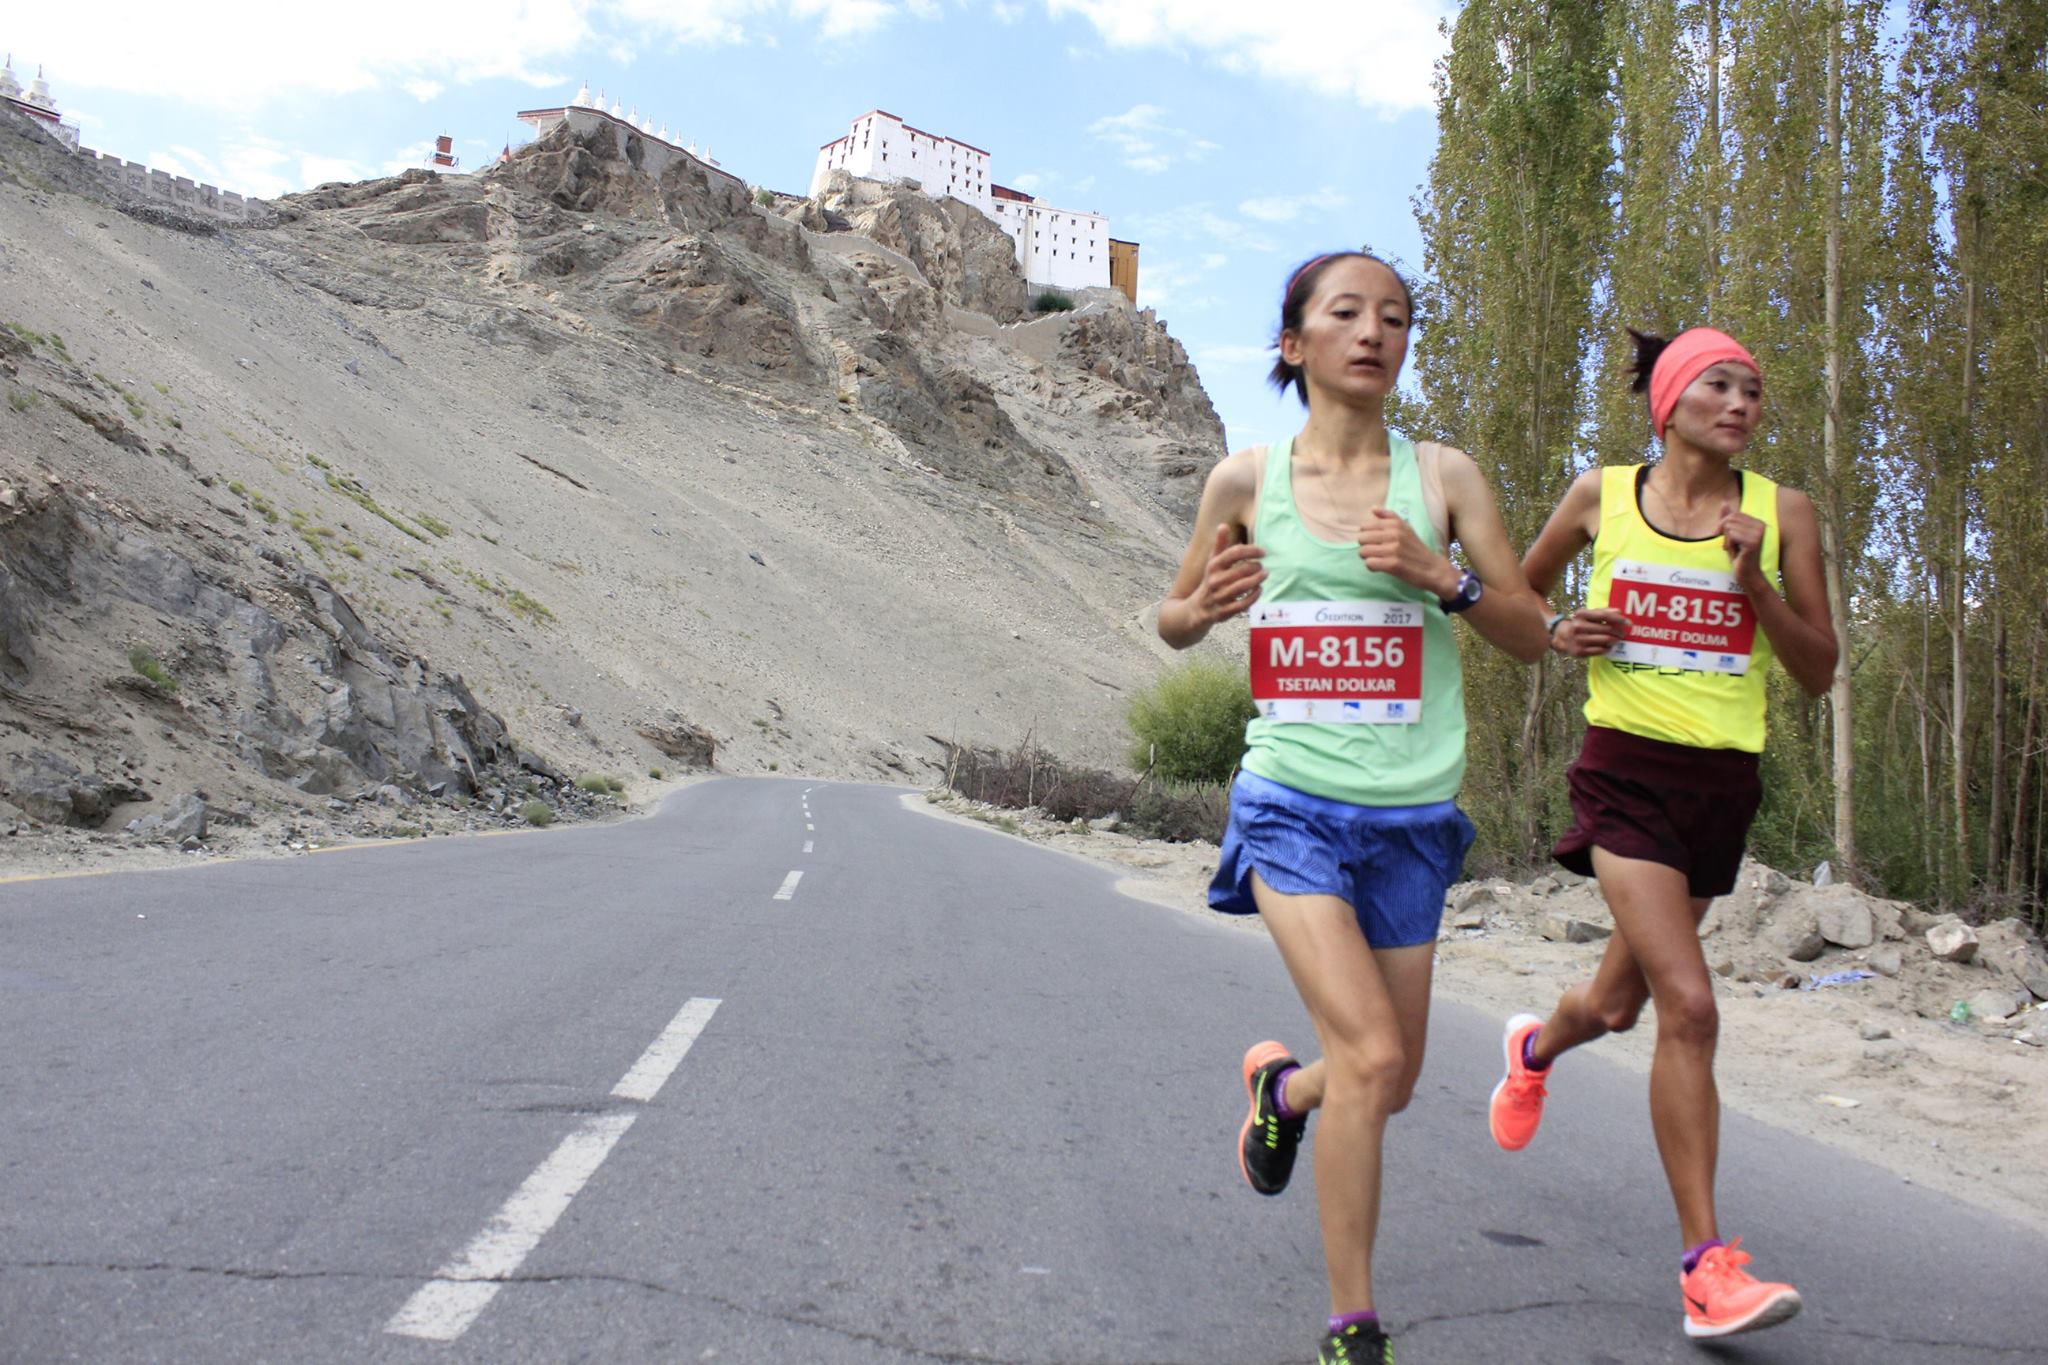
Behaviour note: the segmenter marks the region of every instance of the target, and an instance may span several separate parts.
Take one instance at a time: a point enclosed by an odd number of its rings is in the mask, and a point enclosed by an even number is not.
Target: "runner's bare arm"
[[[1763,573],[1759,559],[1764,530],[1763,522],[1740,514],[1732,505],[1724,510],[1721,532],[1732,561],[1732,573],[1757,612],[1757,619],[1786,670],[1807,694],[1819,697],[1831,687],[1838,649],[1826,593],[1823,563],[1816,516],[1810,497],[1797,490],[1780,487],[1777,494],[1780,535],[1780,571],[1785,593],[1781,597]]]
[[[1267,575],[1259,562],[1264,551],[1249,544],[1258,474],[1256,448],[1236,452],[1219,462],[1207,479],[1190,541],[1177,577],[1158,609],[1158,634],[1175,649],[1185,649],[1201,640],[1215,623],[1246,611],[1256,600]]]
[[[1441,469],[1451,534],[1485,588],[1481,599],[1462,615],[1489,643],[1522,662],[1539,661],[1550,646],[1544,623],[1547,612],[1540,596],[1532,590],[1515,556],[1490,486],[1472,458],[1461,450],[1444,448]],[[1455,574],[1448,589],[1456,589]]]
[[[1599,467],[1585,472],[1575,480],[1524,557],[1522,567],[1534,591],[1548,599],[1561,580],[1568,564],[1594,540],[1598,529],[1602,475]],[[1604,653],[1626,636],[1626,622],[1619,612],[1608,609],[1566,608],[1566,618],[1552,634],[1551,647],[1576,658]]]

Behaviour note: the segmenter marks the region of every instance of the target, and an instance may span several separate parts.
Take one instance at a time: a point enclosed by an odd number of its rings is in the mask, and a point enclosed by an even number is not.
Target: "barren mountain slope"
[[[61,818],[35,791],[72,800],[70,823],[119,825],[194,787],[219,807],[299,809],[323,819],[379,783],[449,798],[502,789],[488,765],[635,775],[692,761],[702,727],[725,769],[841,774],[920,773],[932,733],[1007,743],[1027,733],[1078,758],[1114,754],[1124,696],[1156,673],[1162,653],[1143,618],[1167,579],[1220,429],[1183,352],[1149,316],[1099,298],[1083,313],[1003,329],[959,290],[988,290],[985,250],[937,289],[891,244],[800,227],[687,162],[650,177],[626,141],[557,133],[480,176],[437,181],[424,173],[294,196],[271,229],[200,234],[137,220],[88,193],[61,154],[9,121],[0,128],[0,389],[0,823]],[[922,224],[916,251],[944,248],[945,216],[897,214]]]

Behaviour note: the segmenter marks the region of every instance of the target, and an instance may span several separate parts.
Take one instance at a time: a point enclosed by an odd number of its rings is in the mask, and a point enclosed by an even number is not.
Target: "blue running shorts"
[[[1219,867],[1209,889],[1209,905],[1221,913],[1257,913],[1250,883],[1254,869],[1270,888],[1284,894],[1334,895],[1352,906],[1368,945],[1377,949],[1405,947],[1433,941],[1437,937],[1446,890],[1457,877],[1476,834],[1471,822],[1453,801],[1406,807],[1366,807],[1307,794],[1242,770],[1232,785],[1229,821],[1222,844]]]

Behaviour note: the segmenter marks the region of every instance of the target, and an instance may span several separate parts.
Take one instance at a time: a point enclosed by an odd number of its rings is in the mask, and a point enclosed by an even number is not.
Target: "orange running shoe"
[[[1535,1015],[1524,1013],[1508,1019],[1504,1039],[1506,1074],[1492,1093],[1489,1106],[1489,1123],[1492,1135],[1499,1146],[1508,1151],[1520,1151],[1534,1138],[1541,1121],[1547,1093],[1544,1082],[1549,1070],[1537,1071],[1528,1067],[1524,1059],[1525,1041],[1541,1028],[1544,1021]]]
[[[1288,1184],[1306,1124],[1306,1117],[1281,1118],[1274,1100],[1275,1083],[1284,1072],[1299,1065],[1282,1044],[1273,1040],[1254,1045],[1243,1057],[1243,1076],[1250,1103],[1248,1116],[1240,1135],[1240,1169],[1248,1184],[1261,1195],[1278,1195]]]
[[[1693,1338],[1715,1338],[1773,1326],[1796,1316],[1804,1305],[1798,1291],[1789,1284],[1758,1281],[1742,1269],[1752,1258],[1739,1249],[1740,1238],[1723,1246],[1711,1248],[1702,1255],[1692,1271],[1681,1275],[1681,1287],[1686,1307],[1685,1334]]]

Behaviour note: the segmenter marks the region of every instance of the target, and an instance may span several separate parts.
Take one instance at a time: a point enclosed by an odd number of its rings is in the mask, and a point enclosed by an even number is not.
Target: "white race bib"
[[[1414,602],[1364,601],[1257,603],[1250,611],[1252,696],[1262,718],[1283,722],[1409,724],[1419,721],[1422,695],[1423,607]]]
[[[1737,675],[1748,672],[1757,625],[1752,605],[1730,573],[1621,560],[1615,562],[1609,590],[1609,606],[1629,619],[1628,638],[1611,648],[1606,657],[1615,662]]]

